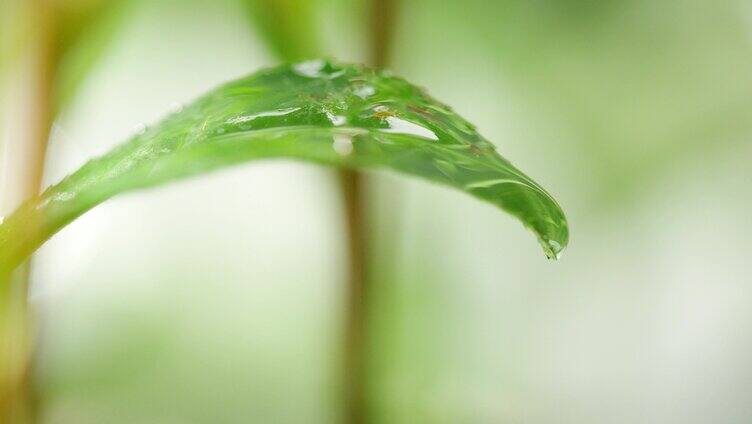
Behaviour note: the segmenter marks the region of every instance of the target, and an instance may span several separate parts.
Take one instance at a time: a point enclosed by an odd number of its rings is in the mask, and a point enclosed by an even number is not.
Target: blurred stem
[[[361,424],[369,421],[368,393],[369,381],[367,369],[368,359],[368,343],[370,306],[372,301],[368,263],[369,243],[367,219],[367,188],[368,182],[364,174],[353,170],[342,170],[339,175],[346,212],[350,263],[349,268],[349,281],[346,299],[345,358],[344,382],[345,398],[345,421],[350,424]],[[370,38],[370,65],[376,68],[386,67],[390,55],[394,18],[398,0],[369,0]]]
[[[370,65],[376,68],[383,68],[388,65],[392,53],[391,49],[393,44],[394,26],[399,0],[370,0],[370,46],[369,50],[370,58]]]
[[[53,95],[57,57],[55,32],[56,26],[54,10],[49,0],[34,0],[36,12],[36,25],[37,55],[35,67],[35,74],[33,102],[32,125],[28,146],[29,152],[27,156],[29,161],[27,174],[22,182],[24,196],[29,197],[38,194],[41,187],[44,164],[51,126],[53,119],[54,102]]]
[[[363,184],[365,180],[360,172],[349,170],[341,170],[339,176],[345,211],[349,261],[346,301],[343,386],[346,423],[365,423],[367,401],[366,396],[367,391],[365,378],[366,366],[366,338],[368,307],[366,263],[366,236],[367,232],[364,212],[365,204]]]
[[[22,266],[10,280],[11,284],[3,284],[3,289],[0,301],[0,337],[2,337],[0,358],[2,393],[0,393],[0,422],[11,424],[25,424],[33,422],[32,394],[31,387],[31,360],[32,354],[28,305],[26,301],[27,291],[25,282],[28,269]]]
[[[10,278],[10,284],[3,284],[7,288],[0,295],[0,422],[11,424],[25,424],[34,422],[32,367],[33,349],[33,326],[28,305],[29,269],[28,263],[20,267]],[[55,37],[56,25],[53,6],[48,0],[31,0],[29,4],[33,21],[31,27],[35,32],[32,39],[34,44],[30,50],[33,54],[32,71],[29,140],[22,140],[24,153],[18,160],[24,161],[20,166],[20,174],[16,182],[19,186],[22,200],[38,194],[41,186],[46,150],[53,118],[53,89],[57,57]]]

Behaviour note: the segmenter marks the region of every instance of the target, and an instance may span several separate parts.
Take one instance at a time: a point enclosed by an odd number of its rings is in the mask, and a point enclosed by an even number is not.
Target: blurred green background
[[[392,423],[743,423],[752,421],[752,269],[747,254],[752,248],[752,6],[746,0],[403,0],[397,17],[390,70],[420,85],[479,127],[504,155],[548,189],[567,211],[573,237],[561,261],[546,262],[535,240],[514,219],[459,192],[387,174],[371,174],[372,252],[376,280],[373,334],[369,344],[374,422]],[[33,260],[32,301],[41,318],[37,375],[45,423],[337,423],[346,250],[335,182],[329,169],[287,162],[255,163],[157,189],[116,198],[85,215],[49,241]],[[49,185],[168,112],[222,82],[277,62],[252,27],[240,0],[130,1],[97,25],[83,25],[94,42],[69,69],[93,68],[84,80],[69,72],[78,90],[54,123],[44,177]],[[331,56],[348,61],[365,61],[366,1],[317,0],[320,34]],[[1,64],[0,179],[8,186],[14,161],[12,141],[21,130],[28,64],[22,48]],[[7,27],[23,23],[17,0],[0,11],[5,52],[17,44]],[[6,201],[0,215],[9,213],[14,203]]]

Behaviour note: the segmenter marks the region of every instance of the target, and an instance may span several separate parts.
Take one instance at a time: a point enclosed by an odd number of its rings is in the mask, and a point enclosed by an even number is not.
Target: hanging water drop
[[[333,138],[334,140],[332,146],[335,152],[341,156],[347,156],[351,154],[354,150],[352,136],[347,134],[335,134]]]
[[[293,70],[298,74],[306,77],[313,78],[319,77],[322,75],[320,74],[326,63],[322,60],[312,60],[298,63],[293,65]]]
[[[329,111],[325,111],[326,115],[329,121],[336,127],[344,125],[347,121],[346,117],[339,115],[335,115]]]
[[[182,103],[178,102],[171,102],[169,106],[171,113],[180,113],[183,109],[184,107]]]
[[[134,126],[133,131],[136,135],[142,135],[147,131],[147,127],[146,124],[142,123],[139,123]]]
[[[369,85],[363,85],[354,89],[353,93],[362,99],[365,99],[375,94],[376,91],[375,88]]]

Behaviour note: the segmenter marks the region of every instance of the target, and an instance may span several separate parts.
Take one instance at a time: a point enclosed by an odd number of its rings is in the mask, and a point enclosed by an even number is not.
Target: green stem
[[[0,392],[0,422],[12,424],[24,424],[32,422],[31,393],[31,362],[32,352],[29,332],[30,328],[28,305],[26,301],[27,295],[26,287],[23,283],[26,277],[27,269],[21,268],[14,277],[9,277],[11,284],[3,284],[0,302],[0,351],[0,376],[2,388]]]

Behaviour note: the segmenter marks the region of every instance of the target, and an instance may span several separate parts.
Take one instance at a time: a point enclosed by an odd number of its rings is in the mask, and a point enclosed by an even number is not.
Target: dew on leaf
[[[225,122],[228,124],[239,124],[249,122],[259,118],[268,117],[276,117],[288,115],[301,109],[300,107],[292,107],[290,108],[281,109],[270,111],[261,112],[253,114],[237,116],[229,119]]]
[[[448,161],[441,159],[437,159],[435,162],[436,168],[446,176],[453,179],[458,172],[457,166],[452,163]]]
[[[335,115],[328,111],[326,111],[326,115],[330,122],[336,127],[344,125],[347,121],[346,117],[339,115]]]
[[[293,68],[296,73],[303,76],[311,78],[315,78],[321,76],[320,73],[326,64],[326,62],[322,60],[311,60],[294,64]]]
[[[415,123],[394,116],[390,116],[385,119],[390,127],[386,129],[382,129],[382,131],[392,133],[416,136],[432,140],[439,140],[435,133],[431,130]]]
[[[121,193],[144,188],[251,160],[280,157],[342,167],[383,168],[454,187],[480,199],[487,201],[517,217],[536,234],[547,256],[554,258],[567,246],[569,231],[563,211],[547,192],[498,153],[491,144],[464,119],[405,80],[357,65],[343,65],[318,59],[264,70],[221,86],[187,106],[178,108],[167,118],[147,129],[145,124],[137,125],[130,140],[103,156],[93,160],[0,222],[0,274],[20,264],[47,239],[77,217],[109,198]],[[24,223],[34,219],[44,219],[44,233],[32,239],[24,237]]]
[[[353,94],[354,94],[362,99],[366,99],[371,96],[375,94],[376,92],[375,88],[369,85],[360,85],[354,89]]]

